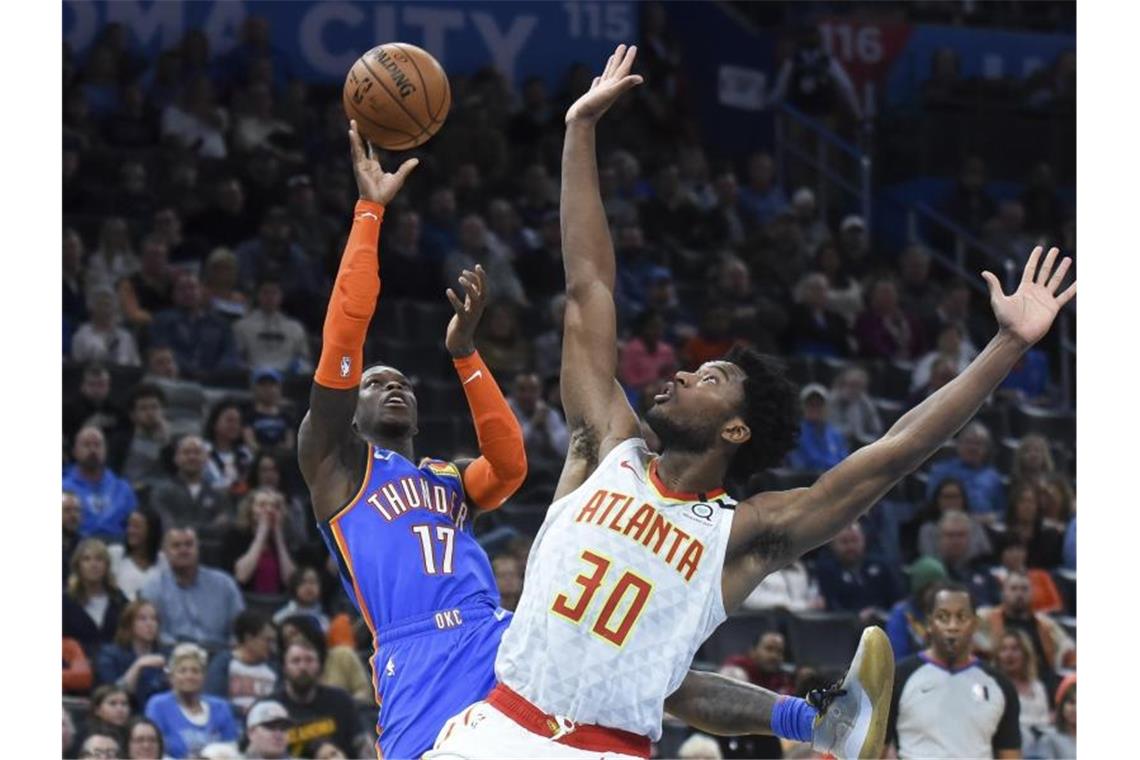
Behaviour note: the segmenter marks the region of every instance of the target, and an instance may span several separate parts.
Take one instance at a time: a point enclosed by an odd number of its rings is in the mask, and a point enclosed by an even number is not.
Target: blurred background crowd
[[[63,676],[65,757],[368,757],[375,724],[367,632],[343,592],[316,529],[295,461],[295,430],[304,413],[324,310],[356,200],[338,84],[294,77],[264,17],[250,15],[231,49],[218,53],[198,28],[152,57],[139,53],[126,25],[106,22],[82,55],[63,45]],[[641,410],[666,378],[745,343],[781,357],[802,387],[801,440],[783,467],[731,485],[736,494],[806,485],[962,371],[995,330],[976,270],[980,261],[1005,278],[1040,240],[1075,255],[1074,143],[1038,144],[1022,135],[1014,158],[963,131],[992,106],[1070,136],[1075,122],[1075,52],[1068,50],[1027,76],[964,76],[953,50],[936,51],[911,106],[869,108],[815,26],[781,4],[723,3],[734,23],[782,29],[766,118],[784,121],[733,155],[718,147],[693,100],[684,30],[662,4],[639,5],[639,68],[647,80],[598,129],[600,181],[617,254],[621,384]],[[1024,751],[1049,757],[1041,739],[1076,728],[1053,709],[1056,689],[1076,665],[1074,349],[1053,335],[1027,357],[958,438],[831,543],[767,579],[700,651],[697,665],[795,695],[827,683],[847,662],[862,624],[883,625],[899,659],[924,647],[923,592],[939,579],[967,583],[981,612],[976,649],[1018,685]],[[522,424],[531,474],[515,498],[476,525],[508,609],[518,600],[529,543],[549,502],[568,442],[558,386],[563,289],[558,204],[563,113],[591,81],[595,60],[567,68],[557,87],[524,72],[513,82],[492,66],[452,75],[452,112],[440,134],[416,153],[423,163],[386,214],[380,243],[383,289],[365,355],[395,366],[414,379],[421,411],[416,453],[444,458],[478,453],[466,405],[441,341],[450,310],[443,293],[463,269],[483,264],[493,293],[476,342]],[[821,4],[840,16],[1032,31],[1072,31],[1072,10],[1064,3]],[[923,224],[876,211],[838,190],[827,154],[874,160],[874,182],[943,178]],[[669,718],[660,756],[739,757],[811,756],[771,738],[705,739]]]

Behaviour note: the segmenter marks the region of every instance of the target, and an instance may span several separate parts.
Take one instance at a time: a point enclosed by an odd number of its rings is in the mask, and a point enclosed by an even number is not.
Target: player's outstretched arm
[[[895,483],[917,468],[970,419],[1028,349],[1046,335],[1060,309],[1076,295],[1076,283],[1058,293],[1072,260],[1065,258],[1055,267],[1060,252],[1053,247],[1041,263],[1042,249],[1037,246],[1030,256],[1017,291],[1007,297],[992,272],[982,273],[989,286],[992,307],[999,326],[998,333],[963,373],[898,420],[880,440],[859,450],[825,474],[808,489],[774,494],[761,494],[745,501],[739,513],[744,540],[736,543],[737,548],[753,549],[736,555],[751,557],[753,572],[767,572],[830,540],[836,533],[876,503]],[[746,583],[747,589],[734,586],[732,596],[748,594],[752,587]]]
[[[602,202],[597,171],[595,125],[619,96],[641,82],[640,76],[630,74],[637,48],[620,45],[609,59],[602,74],[594,80],[590,90],[577,100],[566,113],[566,133],[562,160],[561,213],[562,246],[567,288],[561,378],[561,394],[570,436],[568,459],[555,498],[577,487],[614,445],[638,433],[638,422],[616,379],[617,352],[614,295],[616,265],[614,251]]]
[[[399,190],[418,160],[405,161],[395,173],[385,173],[364,144],[353,121],[350,125],[349,136],[353,165],[359,192],[353,224],[333,287],[323,329],[323,345],[310,396],[310,408],[301,424],[298,436],[298,454],[300,469],[310,489],[314,511],[318,520],[328,519],[354,494],[364,473],[365,444],[356,436],[352,426],[362,369],[364,340],[380,291],[378,248],[379,233],[385,207]]]
[[[523,434],[519,424],[490,371],[475,349],[474,336],[488,299],[489,283],[482,267],[477,265],[474,272],[465,269],[459,278],[465,294],[462,301],[450,287],[446,293],[455,313],[448,324],[445,343],[460,379],[474,422],[481,455],[477,459],[457,462],[462,474],[464,490],[471,505],[481,510],[495,510],[520,488],[526,477],[527,466]]]
[[[755,734],[772,734],[771,723],[772,710],[781,695],[751,684],[711,672],[690,670],[679,688],[665,700],[665,709],[691,726],[711,734],[725,736]]]

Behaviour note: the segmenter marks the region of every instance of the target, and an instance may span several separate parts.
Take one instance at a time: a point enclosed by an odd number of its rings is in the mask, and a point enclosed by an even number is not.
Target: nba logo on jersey
[[[341,377],[348,377],[350,372],[351,366],[351,358],[348,356],[342,356],[340,364],[340,373]]]

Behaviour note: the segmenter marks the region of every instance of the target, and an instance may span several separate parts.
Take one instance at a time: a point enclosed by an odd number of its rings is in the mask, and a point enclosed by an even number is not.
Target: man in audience
[[[1029,579],[1023,572],[1009,572],[1002,585],[1000,605],[992,607],[981,607],[978,612],[980,623],[978,639],[979,648],[984,652],[995,655],[1003,633],[1009,629],[1025,633],[1033,645],[1037,660],[1038,674],[1048,690],[1054,688],[1058,681],[1058,669],[1076,669],[1076,645],[1059,623],[1045,613],[1033,613],[1030,606],[1031,591]]]
[[[776,631],[767,631],[761,634],[748,654],[729,656],[722,665],[728,666],[734,665],[742,668],[752,683],[779,694],[794,694],[794,679],[790,670],[785,667],[785,641],[783,635]]]
[[[237,646],[217,652],[210,662],[206,672],[204,691],[228,700],[239,715],[245,714],[257,700],[270,695],[275,691],[278,679],[278,673],[273,658],[277,640],[277,632],[269,615],[256,609],[245,609],[233,621],[233,636]]]
[[[175,468],[174,475],[155,482],[149,496],[149,503],[152,509],[162,517],[165,527],[177,524],[200,528],[208,526],[221,527],[231,520],[231,507],[228,495],[213,486],[206,469],[208,454],[205,442],[199,436],[189,435],[179,439],[175,446],[173,460]]]
[[[236,368],[237,356],[231,327],[225,319],[208,309],[197,274],[183,270],[176,279],[173,292],[174,307],[158,313],[151,327],[151,338],[154,343],[171,348],[181,371],[192,377],[205,378],[218,371]]]
[[[991,523],[998,520],[1006,512],[1006,491],[999,472],[986,462],[992,447],[992,440],[988,430],[981,422],[973,422],[960,432],[957,439],[957,456],[936,463],[932,466],[927,483],[927,500],[931,499],[939,484],[947,478],[954,478],[962,482],[966,490],[971,513],[984,523]]]
[[[542,399],[542,383],[537,374],[526,371],[516,376],[508,403],[518,420],[523,433],[528,470],[532,474],[542,474],[556,478],[561,469],[569,442],[568,430],[559,412],[546,404]]]
[[[234,324],[233,330],[239,355],[246,366],[271,368],[283,373],[300,374],[310,371],[312,364],[308,338],[301,323],[281,311],[284,295],[280,281],[267,277],[258,283],[256,295],[256,307]]]
[[[106,366],[95,362],[84,367],[78,396],[63,405],[63,431],[66,442],[70,442],[81,427],[96,427],[109,437],[128,429],[126,414],[110,398],[112,387],[111,376]]]
[[[288,732],[289,751],[294,756],[300,756],[306,744],[326,739],[332,741],[346,757],[363,757],[373,754],[370,738],[361,731],[358,715],[352,697],[342,689],[320,685],[319,681],[325,652],[318,650],[318,643],[303,637],[298,637],[289,643],[284,654],[283,686],[274,697],[286,709],[295,722]],[[390,660],[387,664],[376,663],[377,668],[383,667],[388,674],[398,673],[401,664]]]
[[[492,567],[495,575],[496,585],[500,594],[500,604],[502,608],[514,612],[522,592],[524,565],[519,559],[510,554],[503,553],[497,556],[492,561]]]
[[[75,494],[80,502],[82,515],[79,532],[82,537],[98,537],[110,541],[120,541],[124,539],[127,518],[137,505],[137,499],[129,484],[106,467],[106,443],[103,432],[98,427],[84,427],[76,435],[73,453],[75,463],[65,470],[62,488]]]
[[[253,705],[246,718],[246,729],[248,744],[244,753],[245,760],[275,760],[292,757],[289,751],[287,737],[289,729],[293,726],[288,710],[278,702],[271,700],[264,700]]]
[[[951,511],[943,514],[938,523],[937,558],[943,565],[950,580],[964,584],[969,590],[973,598],[983,605],[993,603],[997,597],[995,580],[985,565],[978,561],[972,561],[970,555],[970,536],[973,529],[972,517],[967,513],[959,511]]]
[[[170,428],[164,413],[165,395],[158,386],[143,382],[131,390],[127,404],[132,426],[129,436],[120,441],[117,452],[120,471],[125,479],[137,487],[162,476],[163,472],[162,452],[171,440]]]
[[[900,584],[892,569],[884,563],[866,556],[865,538],[859,523],[852,523],[831,541],[827,550],[821,553],[817,561],[817,572],[821,592],[825,599],[829,610],[857,613],[863,624],[869,624],[875,615],[883,616],[903,594]]]
[[[170,425],[171,435],[197,434],[201,432],[206,402],[205,392],[200,384],[194,381],[181,379],[176,357],[172,349],[161,345],[152,345],[147,352],[147,373],[142,380],[159,388],[165,396],[165,415]]]
[[[234,618],[245,609],[245,602],[231,575],[216,569],[200,566],[198,536],[194,528],[175,526],[167,529],[164,536],[163,548],[168,564],[158,575],[145,583],[140,592],[140,597],[155,604],[161,622],[161,641],[164,646],[181,641],[195,641],[213,652],[227,646]]]

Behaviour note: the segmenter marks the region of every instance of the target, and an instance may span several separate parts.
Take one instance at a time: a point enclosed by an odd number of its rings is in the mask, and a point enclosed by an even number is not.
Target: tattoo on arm
[[[725,736],[741,734],[771,734],[771,712],[780,695],[757,686],[710,672],[690,671],[679,689],[666,700],[666,709],[672,714],[694,727],[712,734]]]

